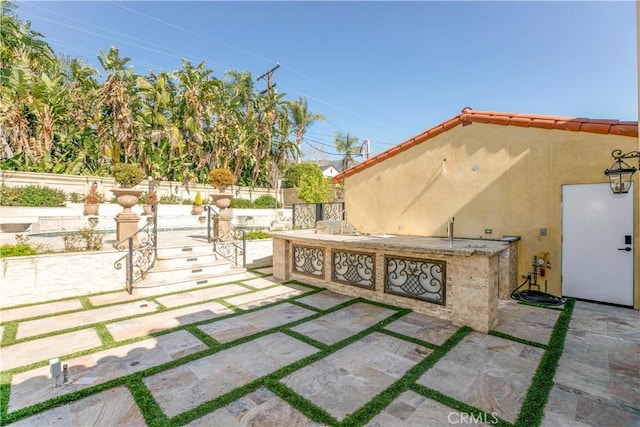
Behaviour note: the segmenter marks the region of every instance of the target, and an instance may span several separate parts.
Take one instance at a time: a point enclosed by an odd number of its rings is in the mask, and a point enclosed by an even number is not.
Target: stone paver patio
[[[239,282],[182,290],[145,289],[135,301],[115,293],[89,298],[114,305],[85,309],[79,298],[0,311],[2,338],[0,365],[3,380],[0,408],[1,425],[128,426],[160,425],[221,426],[312,426],[331,425],[418,426],[461,425],[476,411],[473,424],[532,425],[519,417],[554,334],[561,311],[502,301],[495,336],[458,328],[447,321],[358,298],[349,297],[298,282],[275,283],[270,268],[262,268]],[[569,425],[640,425],[640,312],[628,309],[576,302],[555,376],[547,381],[552,390],[537,422],[550,427]],[[59,356],[69,367],[68,383],[54,388],[49,374],[48,359]]]

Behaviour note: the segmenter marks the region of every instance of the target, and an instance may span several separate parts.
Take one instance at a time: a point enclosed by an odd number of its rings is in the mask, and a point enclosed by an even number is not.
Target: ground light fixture
[[[637,168],[629,165],[622,159],[639,158],[639,166],[640,164],[640,152],[636,151],[632,151],[628,153],[623,154],[620,149],[616,149],[611,154],[615,161],[613,165],[604,171],[604,173],[609,179],[611,188],[614,194],[628,193],[630,189],[633,175],[636,172]]]

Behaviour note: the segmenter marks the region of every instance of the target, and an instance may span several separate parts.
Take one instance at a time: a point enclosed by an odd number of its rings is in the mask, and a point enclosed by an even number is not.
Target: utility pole
[[[278,62],[275,67],[272,68],[262,75],[257,78],[257,82],[258,81],[266,77],[267,79],[267,89],[261,92],[261,94],[263,94],[267,92],[271,93],[272,89],[276,86],[276,84],[272,84],[272,76],[275,71],[281,66]]]
[[[364,160],[368,160],[370,157],[370,141],[367,139],[365,139],[361,147],[361,155],[364,150],[364,152],[363,156]]]

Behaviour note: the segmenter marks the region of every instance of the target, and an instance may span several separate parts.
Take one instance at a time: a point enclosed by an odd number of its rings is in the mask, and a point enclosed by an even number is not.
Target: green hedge
[[[255,208],[254,202],[250,200],[241,198],[233,198],[232,200],[231,198],[230,208],[242,209],[242,208],[246,209],[250,209]]]
[[[23,187],[10,187],[3,185],[1,186],[0,205],[7,206],[20,206],[43,207],[64,207],[66,196],[64,191],[57,189],[35,185],[31,185]]]
[[[274,197],[270,195],[264,195],[262,196],[261,196],[253,202],[255,206],[255,208],[270,209],[274,209],[282,205],[280,204],[282,203],[278,203]]]

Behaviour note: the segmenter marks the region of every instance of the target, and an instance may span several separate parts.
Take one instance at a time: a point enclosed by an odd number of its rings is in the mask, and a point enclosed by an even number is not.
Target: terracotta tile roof
[[[628,121],[608,120],[527,114],[484,111],[476,111],[469,107],[465,107],[460,114],[417,135],[406,141],[344,171],[333,178],[333,182],[337,183],[354,174],[426,141],[461,124],[466,125],[474,123],[484,123],[508,126],[513,126],[570,131],[617,135],[621,136],[638,137],[638,122]]]

